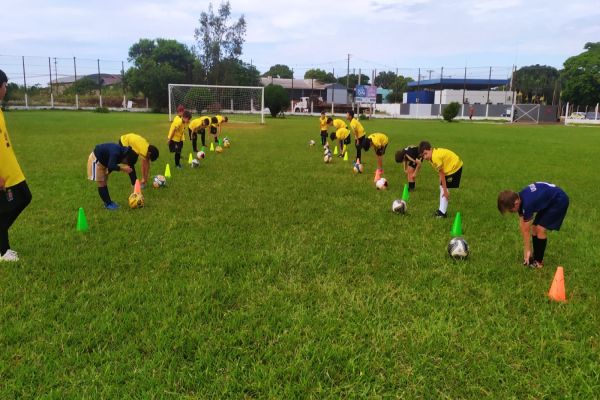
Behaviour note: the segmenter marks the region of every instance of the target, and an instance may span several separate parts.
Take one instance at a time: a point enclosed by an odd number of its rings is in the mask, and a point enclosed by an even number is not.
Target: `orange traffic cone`
[[[547,296],[552,300],[559,302],[566,302],[566,298],[564,282],[564,272],[562,266],[558,266],[554,276],[554,278]]]
[[[136,179],[136,181],[134,187],[134,193],[139,194],[141,194],[141,184],[139,180],[140,179]]]

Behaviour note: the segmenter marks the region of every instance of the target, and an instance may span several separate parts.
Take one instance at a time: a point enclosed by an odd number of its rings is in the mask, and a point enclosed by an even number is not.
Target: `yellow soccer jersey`
[[[5,181],[5,187],[12,187],[24,181],[25,177],[16,158],[11,142],[9,138],[3,114],[3,113],[0,109],[0,134],[2,138],[2,142],[0,144],[0,175]]]
[[[327,117],[325,116],[321,116],[319,119],[320,126],[320,130],[323,131],[327,131]]]
[[[216,127],[220,127],[222,124],[224,120],[224,117],[220,115],[216,115],[215,118],[217,119],[217,123],[212,123],[212,126]]]
[[[140,157],[144,159],[147,158],[147,155],[149,143],[146,139],[139,135],[134,133],[128,133],[121,136],[120,139],[121,144],[126,147],[128,146],[132,148]]]
[[[334,119],[332,122],[333,127],[337,130],[336,131],[342,128],[346,128],[346,123],[344,120],[340,119]]]
[[[343,128],[337,129],[336,132],[336,139],[341,141],[342,140],[346,139],[349,135],[350,133],[348,129],[344,127]]]
[[[383,148],[389,143],[389,139],[388,138],[385,134],[381,133],[374,133],[368,136],[368,137],[371,141],[373,146],[378,149]]]
[[[206,127],[210,125],[210,117],[204,116],[205,117],[200,117],[196,118],[191,121],[190,122],[188,126],[192,131],[196,131],[202,127]],[[206,123],[204,122],[207,121]]]
[[[180,142],[185,140],[185,136],[184,132],[186,127],[184,121],[178,116],[176,116],[171,124],[170,129],[168,135],[168,139],[176,142]]]
[[[359,139],[365,135],[365,131],[364,128],[360,122],[355,118],[353,118],[350,123],[350,129],[353,133],[355,137],[355,139]]]
[[[463,163],[459,156],[450,150],[442,148],[432,148],[432,154],[431,163],[434,169],[438,171],[442,171],[446,176],[453,174],[459,170],[463,165]]]

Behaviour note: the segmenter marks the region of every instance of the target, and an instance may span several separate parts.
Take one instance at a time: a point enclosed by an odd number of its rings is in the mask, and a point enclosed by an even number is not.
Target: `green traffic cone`
[[[409,185],[407,184],[405,184],[403,189],[402,198],[403,201],[408,202],[409,198]]]
[[[457,237],[462,236],[461,216],[460,212],[457,212],[451,231],[451,236],[453,237]]]
[[[219,146],[222,146],[222,139],[220,138],[218,138],[218,142]]]
[[[89,230],[89,228],[86,217],[84,211],[85,210],[81,207],[80,206],[78,213],[77,227],[76,227],[78,232],[85,232]]]
[[[188,164],[190,165],[192,164],[193,158],[192,153],[189,154]]]
[[[211,152],[214,152],[215,151],[213,142],[211,142],[210,149]]]
[[[169,163],[167,163],[165,168],[165,172],[164,174],[165,178],[171,178],[171,175]]]
[[[338,155],[338,146],[334,146],[334,153],[332,154],[337,155]]]

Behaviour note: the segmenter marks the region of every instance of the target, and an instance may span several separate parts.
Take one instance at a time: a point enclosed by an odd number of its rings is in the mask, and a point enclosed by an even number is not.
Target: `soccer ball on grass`
[[[461,260],[467,258],[469,254],[469,248],[467,243],[462,237],[456,237],[451,239],[448,245],[447,250],[449,255],[453,258],[457,260]]]

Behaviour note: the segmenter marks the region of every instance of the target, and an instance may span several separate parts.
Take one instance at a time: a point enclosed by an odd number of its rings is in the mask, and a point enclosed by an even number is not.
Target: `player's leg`
[[[415,180],[415,175],[416,169],[413,167],[409,165],[407,168],[406,175],[407,173],[407,178],[409,187],[409,191],[413,191],[415,188],[416,183]]]
[[[24,209],[30,204],[32,196],[27,184],[26,180],[14,186],[6,189],[3,194],[6,198],[6,202],[4,199],[0,202],[2,211],[0,214],[0,256],[4,256],[10,248],[8,230]],[[18,257],[17,253],[12,250],[5,260],[17,261]]]
[[[200,131],[201,141],[203,147],[205,147],[205,130],[203,127]]]

